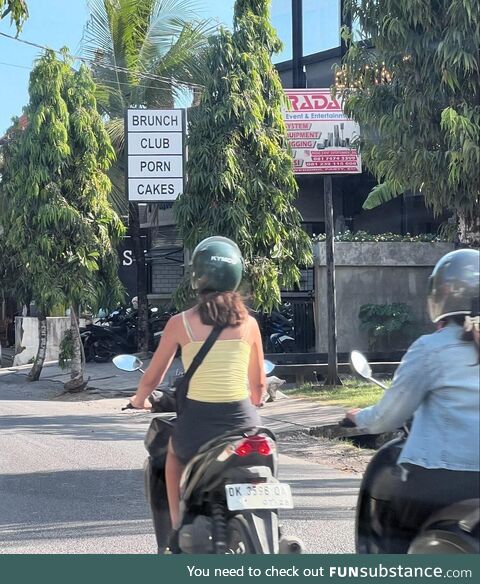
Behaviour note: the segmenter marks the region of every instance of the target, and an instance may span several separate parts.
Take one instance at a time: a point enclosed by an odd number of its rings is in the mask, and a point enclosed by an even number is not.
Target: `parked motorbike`
[[[278,509],[293,508],[293,503],[289,484],[278,482],[276,440],[274,434],[266,428],[258,427],[223,435],[205,444],[187,465],[183,473],[180,485],[182,518],[178,534],[178,549],[174,553],[199,554],[298,554],[303,552],[303,545],[300,540],[283,536],[278,520]],[[149,455],[144,468],[146,496],[151,508],[159,553],[165,552],[171,527],[165,484],[165,464],[168,442],[177,416],[173,413],[155,417],[151,423],[145,439],[145,445]],[[121,355],[114,358],[115,365],[125,371],[141,370],[142,362],[132,355]],[[266,361],[266,371],[272,372],[274,365]]]
[[[356,551],[360,554],[374,554],[391,553],[390,546],[399,533],[392,507],[392,502],[395,492],[401,491],[401,469],[396,463],[405,444],[409,429],[407,424],[403,429],[402,435],[390,441],[377,451],[368,465],[361,484],[357,505],[356,520]],[[437,554],[480,553],[479,539],[480,531],[480,499],[469,499],[447,507],[433,514],[419,529],[408,550],[408,554]],[[353,370],[362,377],[386,389],[385,385],[373,378],[370,366],[365,357],[358,351],[352,351],[350,359]],[[340,425],[351,426],[355,425],[349,420],[344,420]]]
[[[115,354],[127,352],[130,353],[136,351],[136,337],[135,322],[131,319],[127,313],[121,310],[116,310],[107,316],[98,320],[96,324],[89,324],[80,334],[84,349],[85,359],[87,362],[92,360],[101,363],[109,362]]]
[[[107,362],[111,360],[113,356],[122,353],[134,353],[137,349],[138,311],[134,309],[122,307],[114,311],[105,317],[98,320],[96,324],[90,324],[81,331],[81,335],[86,361]],[[166,319],[164,314],[159,314],[158,309],[154,307],[149,310],[149,348],[152,352],[157,348],[165,325],[170,315]]]
[[[277,311],[272,311],[267,321],[267,325],[269,337],[269,343],[273,353],[291,353],[296,352],[296,343],[294,337],[294,330],[293,319],[286,317]]]

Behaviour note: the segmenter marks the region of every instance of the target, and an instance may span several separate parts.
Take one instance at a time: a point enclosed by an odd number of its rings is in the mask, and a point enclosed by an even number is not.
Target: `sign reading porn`
[[[289,108],[284,111],[284,118],[293,155],[295,174],[353,174],[362,172],[360,155],[353,143],[359,136],[359,128],[358,124],[346,116],[342,109],[340,98],[332,98],[330,89],[287,89],[286,94],[289,99]]]

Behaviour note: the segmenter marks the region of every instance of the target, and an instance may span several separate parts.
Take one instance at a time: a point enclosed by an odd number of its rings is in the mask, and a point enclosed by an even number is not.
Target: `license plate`
[[[293,501],[289,484],[279,483],[261,483],[259,484],[230,484],[225,486],[227,503],[228,509],[232,511],[252,509],[288,509],[293,508]]]

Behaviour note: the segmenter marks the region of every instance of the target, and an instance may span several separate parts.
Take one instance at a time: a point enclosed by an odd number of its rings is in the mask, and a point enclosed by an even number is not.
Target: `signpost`
[[[334,385],[341,384],[338,375],[334,249],[334,232],[332,186],[332,175],[361,173],[361,156],[351,144],[359,134],[359,126],[344,114],[340,100],[332,98],[330,89],[288,89],[286,93],[291,106],[283,112],[287,127],[287,131],[293,154],[295,174],[324,174],[324,206],[325,214],[328,324],[328,369],[326,385]]]
[[[185,109],[171,109],[167,110],[155,109],[127,109],[125,122],[127,167],[127,188],[129,201],[142,202],[155,202],[174,201],[183,191],[184,186],[185,138]]]
[[[186,122],[184,109],[138,109],[127,109],[125,114],[126,160],[126,191],[128,195],[130,214],[129,232],[137,271],[137,294],[139,301],[138,336],[141,341],[139,348],[146,348],[148,333],[147,283],[146,277],[144,244],[141,239],[139,205],[145,203],[172,202],[184,191],[184,174]]]

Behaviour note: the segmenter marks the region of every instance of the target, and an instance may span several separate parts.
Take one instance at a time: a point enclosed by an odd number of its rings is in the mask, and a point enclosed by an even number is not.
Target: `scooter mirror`
[[[276,365],[273,363],[267,360],[264,360],[264,370],[266,375],[268,375],[272,372]]]
[[[132,372],[140,369],[143,365],[142,361],[136,357],[137,356],[124,354],[122,355],[118,355],[113,358],[113,364],[118,368],[125,371]]]
[[[360,352],[355,350],[350,353],[350,362],[352,367],[356,373],[363,377],[367,379],[371,379],[372,375],[372,371],[370,366],[365,356]]]

